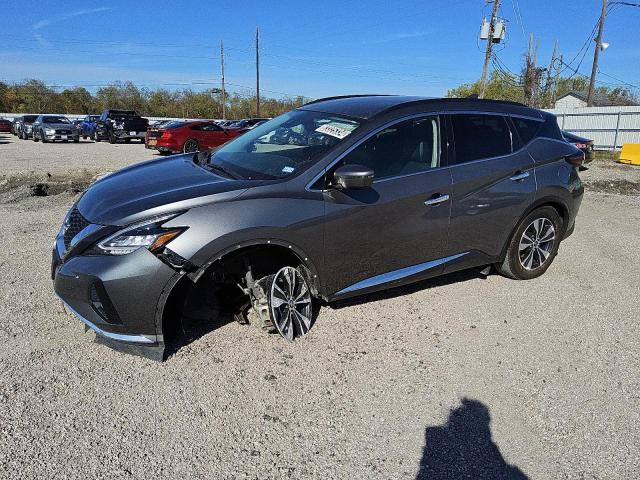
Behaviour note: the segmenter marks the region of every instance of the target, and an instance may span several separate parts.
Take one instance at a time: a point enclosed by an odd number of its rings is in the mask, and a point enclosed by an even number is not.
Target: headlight
[[[51,135],[55,134],[55,130],[54,129],[50,129],[48,128],[44,130],[47,135]]]
[[[177,215],[175,214],[170,214],[130,226],[120,231],[98,243],[97,247],[103,253],[111,255],[123,255],[131,253],[141,248],[146,248],[153,252],[159,251],[172,240],[186,230],[186,227],[172,228],[163,228],[161,225]]]
[[[27,125],[26,128],[27,131],[31,131],[32,130],[32,126],[31,125]]]

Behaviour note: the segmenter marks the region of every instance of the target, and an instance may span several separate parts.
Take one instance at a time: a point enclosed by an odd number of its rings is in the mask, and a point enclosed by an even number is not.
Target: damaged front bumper
[[[55,292],[70,312],[76,315],[87,328],[95,332],[97,341],[117,350],[142,356],[159,361],[164,359],[165,346],[162,328],[162,314],[166,298],[165,289],[170,289],[179,273],[167,265],[146,249],[140,249],[130,254],[118,256],[98,255],[77,255],[62,261],[57,247],[53,250],[52,271]]]

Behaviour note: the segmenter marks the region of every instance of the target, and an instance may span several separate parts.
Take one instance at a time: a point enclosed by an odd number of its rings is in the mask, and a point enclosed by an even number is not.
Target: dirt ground
[[[309,336],[292,344],[238,323],[224,323],[183,347],[163,364],[121,354],[93,342],[94,333],[84,332],[80,322],[62,311],[53,293],[49,276],[51,243],[74,194],[63,193],[32,196],[31,179],[57,178],[109,171],[153,156],[140,145],[78,144],[44,145],[0,135],[0,158],[4,167],[0,193],[0,478],[368,478],[488,478],[576,479],[637,478],[640,472],[640,332],[640,252],[637,241],[640,224],[639,167],[617,165],[610,160],[597,160],[581,175],[587,186],[575,233],[562,244],[555,262],[542,278],[522,283],[493,274],[485,278],[473,271],[463,272],[322,310]]]

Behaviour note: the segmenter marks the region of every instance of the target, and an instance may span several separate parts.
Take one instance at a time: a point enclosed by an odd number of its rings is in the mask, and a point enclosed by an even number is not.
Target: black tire
[[[503,275],[513,279],[522,280],[527,280],[539,277],[546,272],[557,254],[564,229],[562,219],[558,213],[553,207],[545,206],[534,210],[522,219],[509,242],[505,257],[501,264],[496,265],[497,270]]]
[[[75,143],[79,143],[80,139],[78,138],[76,138],[72,141]]]
[[[35,129],[32,133],[32,139],[34,142],[38,142],[38,138],[37,137]]]
[[[186,153],[193,153],[198,152],[199,148],[197,140],[193,139],[189,139],[184,143],[183,148],[183,152]]]
[[[109,142],[110,144],[114,144],[118,141],[112,131],[111,133],[110,131],[109,136]]]
[[[125,139],[125,143],[128,144],[129,144],[131,139]]]

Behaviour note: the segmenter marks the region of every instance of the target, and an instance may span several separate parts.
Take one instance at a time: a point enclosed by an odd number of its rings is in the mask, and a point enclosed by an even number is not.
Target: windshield
[[[178,128],[186,124],[185,123],[184,121],[171,121],[169,122],[164,122],[159,125],[163,128],[170,129]]]
[[[35,115],[26,115],[28,116],[24,116],[22,120],[25,123],[34,123],[37,118],[37,116]]]
[[[354,131],[361,124],[355,120],[326,113],[301,110],[293,110],[259,126],[225,145],[212,154],[208,164],[219,167],[239,177],[249,179],[278,179],[299,173],[307,169],[322,155]]]
[[[60,123],[67,124],[71,123],[66,117],[58,116],[45,116],[42,123]]]

